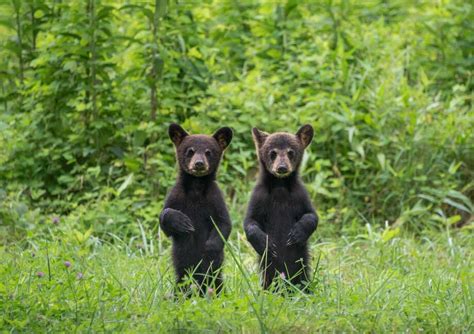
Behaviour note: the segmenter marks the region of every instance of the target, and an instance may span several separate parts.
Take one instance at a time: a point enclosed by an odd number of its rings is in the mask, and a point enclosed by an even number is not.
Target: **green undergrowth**
[[[130,248],[126,242],[118,240],[113,244],[80,233],[69,238],[58,237],[49,241],[32,241],[1,248],[0,287],[0,327],[6,332],[120,332],[271,332],[278,333],[298,331],[304,333],[335,331],[356,332],[400,332],[407,331],[448,332],[472,332],[474,317],[474,276],[472,252],[474,241],[473,235],[464,230],[447,233],[429,233],[416,239],[408,235],[388,235],[382,231],[368,231],[358,236],[317,240],[312,239],[313,279],[310,284],[312,295],[295,291],[289,294],[264,292],[260,289],[255,256],[240,233],[236,233],[226,247],[225,280],[225,292],[219,296],[209,293],[205,297],[193,296],[189,298],[173,297],[173,273],[170,265],[169,250],[158,237],[154,242],[143,235],[143,244],[139,247]]]

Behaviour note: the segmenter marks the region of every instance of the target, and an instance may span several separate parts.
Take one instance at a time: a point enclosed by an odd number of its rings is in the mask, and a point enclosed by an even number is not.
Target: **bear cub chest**
[[[263,206],[265,209],[263,213],[263,219],[262,223],[266,233],[276,241],[286,242],[287,236],[291,229],[304,213],[304,209],[301,203],[301,200],[297,193],[288,191],[289,190],[276,188],[269,193],[266,197]]]

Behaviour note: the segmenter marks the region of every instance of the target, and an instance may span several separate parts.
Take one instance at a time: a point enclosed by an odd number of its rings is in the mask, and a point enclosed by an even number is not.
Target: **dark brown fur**
[[[279,133],[269,134],[253,128],[253,135],[257,150],[260,166],[260,172],[258,181],[253,191],[244,223],[244,227],[247,238],[261,258],[263,285],[265,289],[269,287],[276,276],[283,274],[293,284],[301,286],[309,280],[308,266],[309,258],[307,240],[316,229],[318,222],[318,217],[312,205],[308,194],[298,176],[298,171],[305,149],[311,141],[313,136],[313,130],[311,126],[305,124],[296,135],[285,133]]]
[[[192,277],[198,284],[202,292],[206,292],[208,287],[215,287],[219,292],[222,287],[221,267],[223,262],[224,254],[223,249],[224,243],[214,224],[218,227],[223,237],[227,239],[231,230],[231,221],[221,192],[215,180],[219,163],[225,149],[232,139],[232,131],[228,128],[221,128],[213,136],[201,135],[188,135],[178,124],[171,124],[169,128],[169,135],[175,146],[179,169],[178,177],[176,183],[169,193],[165,201],[164,209],[160,215],[160,225],[165,234],[173,239],[173,262],[178,284],[183,282],[187,274],[192,273]]]

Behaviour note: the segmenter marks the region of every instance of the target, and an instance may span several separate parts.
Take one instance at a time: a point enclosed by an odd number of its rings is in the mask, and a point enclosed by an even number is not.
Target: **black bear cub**
[[[231,230],[231,221],[221,192],[215,180],[219,163],[224,151],[231,141],[233,135],[231,128],[225,127],[218,130],[213,136],[201,135],[190,135],[180,126],[172,123],[169,127],[169,135],[175,146],[179,170],[176,183],[169,193],[165,201],[164,208],[160,215],[160,225],[165,234],[173,240],[172,252],[173,262],[176,274],[178,286],[185,280],[186,275],[190,274],[197,283],[201,293],[205,293],[210,288],[215,288],[218,293],[222,288],[221,268],[223,261],[224,254],[223,250],[224,244],[220,234],[227,240]],[[188,288],[181,286],[184,290]]]
[[[316,229],[318,222],[318,217],[312,205],[308,194],[298,176],[298,169],[303,157],[304,150],[311,142],[313,135],[313,128],[309,125],[303,125],[295,135],[281,132],[269,134],[253,128],[253,136],[257,150],[260,167],[259,178],[252,194],[244,224],[244,228],[247,238],[261,258],[263,286],[267,290],[277,275],[281,275],[295,285],[304,288],[304,284],[309,281],[307,240]]]

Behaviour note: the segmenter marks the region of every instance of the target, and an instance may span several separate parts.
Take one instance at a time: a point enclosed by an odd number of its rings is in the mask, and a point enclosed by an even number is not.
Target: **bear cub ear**
[[[175,123],[171,123],[169,127],[168,131],[170,139],[174,143],[176,147],[180,145],[184,138],[189,135],[181,126]]]
[[[259,148],[262,146],[269,135],[269,134],[263,131],[261,131],[255,127],[252,130],[253,139],[258,149]]]
[[[232,140],[233,134],[232,130],[228,127],[222,127],[214,133],[213,137],[218,143],[222,150],[225,150],[228,146]]]
[[[305,148],[311,143],[314,133],[313,127],[311,125],[307,124],[301,127],[296,134],[297,138],[298,138]]]

